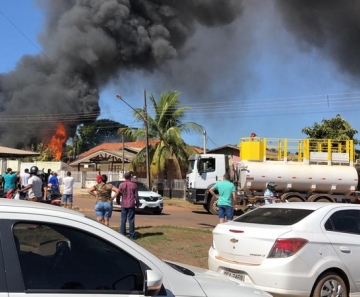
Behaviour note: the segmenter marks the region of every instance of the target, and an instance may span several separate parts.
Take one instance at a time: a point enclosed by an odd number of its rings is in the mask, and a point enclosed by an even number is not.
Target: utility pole
[[[123,179],[125,175],[124,160],[124,135],[122,132],[122,171]]]
[[[146,90],[144,90],[144,110],[143,108],[144,114],[139,113],[139,112],[124,100],[121,96],[122,95],[117,94],[116,97],[121,100],[136,113],[143,119],[144,123],[145,132],[146,144],[146,167],[147,181],[147,185],[150,189],[151,188],[150,181],[150,163],[149,148],[149,144],[148,125],[147,106],[146,101]]]
[[[206,136],[206,130],[204,130],[203,133],[204,137],[203,138],[203,146],[204,154],[206,154],[206,139],[207,141]]]
[[[149,148],[149,144],[148,125],[148,118],[147,109],[146,94],[146,90],[144,90],[144,117],[145,115],[144,121],[145,129],[146,147],[146,163],[147,181],[147,185],[151,190],[150,173],[150,161]]]

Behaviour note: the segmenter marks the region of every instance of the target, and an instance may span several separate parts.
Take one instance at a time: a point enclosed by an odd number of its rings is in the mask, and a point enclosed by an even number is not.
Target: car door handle
[[[351,250],[347,247],[340,247],[340,251],[343,253],[350,254],[351,252]]]

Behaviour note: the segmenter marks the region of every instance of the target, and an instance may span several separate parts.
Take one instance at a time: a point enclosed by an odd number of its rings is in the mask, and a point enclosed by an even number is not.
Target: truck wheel
[[[325,198],[321,198],[314,201],[317,202],[333,202],[329,200],[330,199]]]
[[[208,208],[209,208],[209,212],[214,215],[217,215],[218,213],[218,209],[217,204],[218,198],[215,196],[213,196],[210,201]]]
[[[344,296],[344,297],[348,296],[348,293],[347,288],[343,279],[338,275],[334,273],[330,272],[325,274],[320,278],[316,284],[312,297],[320,297],[325,296],[323,297],[330,296],[328,297],[335,296]]]
[[[301,198],[297,197],[289,197],[291,198],[285,199],[289,202],[303,202],[303,200]]]
[[[208,204],[204,204],[203,207],[208,213],[209,211],[209,209]]]

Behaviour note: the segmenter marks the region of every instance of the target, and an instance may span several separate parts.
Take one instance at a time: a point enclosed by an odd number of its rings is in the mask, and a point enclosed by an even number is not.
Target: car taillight
[[[303,246],[307,244],[308,240],[300,238],[289,238],[287,239],[277,239],[272,248],[268,256],[268,258],[282,258],[289,257],[293,255],[299,251]]]

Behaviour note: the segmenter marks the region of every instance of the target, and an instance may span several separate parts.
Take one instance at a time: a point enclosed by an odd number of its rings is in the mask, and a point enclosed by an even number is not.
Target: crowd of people
[[[120,233],[126,236],[126,226],[129,222],[129,235],[130,239],[135,239],[135,209],[140,206],[138,191],[136,181],[138,179],[129,172],[124,173],[125,181],[119,185],[119,188],[107,183],[108,179],[107,175],[103,174],[99,171],[96,178],[97,183],[87,191],[96,198],[95,213],[98,221],[109,227],[109,221],[112,215],[113,208],[112,205],[113,200],[121,195],[121,220]],[[0,178],[0,182],[3,187],[4,192],[19,192],[21,199],[36,202],[40,202],[48,199],[49,191],[53,193],[60,193],[59,181],[56,173],[49,169],[46,174],[44,170],[39,170],[37,166],[33,166],[29,169],[27,168],[21,173],[8,168],[4,174]],[[62,201],[64,207],[73,207],[73,193],[74,179],[71,175],[70,170],[62,181],[63,187]]]
[[[67,172],[67,177],[65,177],[63,183],[64,187],[63,191],[65,192],[61,196],[59,185],[59,181],[56,173],[48,169],[46,174],[44,169],[40,171],[37,166],[31,166],[30,169],[26,168],[23,172],[15,171],[8,167],[5,172],[0,177],[0,182],[3,193],[7,198],[11,198],[15,196],[15,192],[19,194],[19,199],[36,202],[40,202],[50,200],[54,197],[62,197],[65,208],[69,205],[72,209],[72,200],[74,179],[71,175],[71,171]]]

